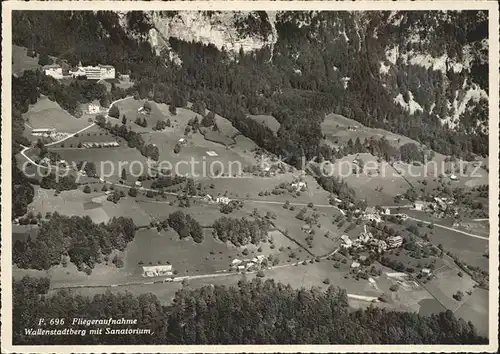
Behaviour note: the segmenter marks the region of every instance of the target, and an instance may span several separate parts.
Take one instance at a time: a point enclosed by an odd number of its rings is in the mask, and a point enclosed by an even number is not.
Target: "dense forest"
[[[374,307],[353,311],[349,308],[346,291],[332,286],[323,291],[317,288],[297,290],[271,280],[264,281],[257,279],[250,282],[243,279],[235,287],[207,286],[194,290],[185,288],[177,292],[171,305],[163,306],[156,296],[150,293],[137,296],[127,293],[115,294],[108,292],[89,298],[66,291],[60,291],[53,295],[46,295],[50,285],[48,279],[26,277],[13,283],[13,342],[18,345],[35,344],[246,344],[480,344],[487,343],[487,339],[477,335],[473,325],[455,317],[450,310],[427,317],[408,312],[390,311]],[[153,333],[149,335],[88,335],[90,327],[82,325],[70,325],[74,329],[86,329],[86,336],[28,336],[24,329],[35,328],[39,318],[64,318],[68,324],[73,318],[94,319],[112,318],[137,319],[137,325],[114,326],[114,328],[137,328],[150,329]],[[47,330],[58,326],[45,326]]]
[[[87,216],[83,217],[75,216],[69,217],[53,212],[47,221],[41,221],[39,231],[34,241],[29,237],[26,241],[16,240],[13,246],[13,261],[18,267],[46,270],[55,265],[64,264],[68,259],[78,267],[78,269],[90,273],[96,264],[105,260],[113,250],[124,250],[128,243],[134,239],[136,228],[132,219],[123,217],[113,218],[106,224],[96,224]]]

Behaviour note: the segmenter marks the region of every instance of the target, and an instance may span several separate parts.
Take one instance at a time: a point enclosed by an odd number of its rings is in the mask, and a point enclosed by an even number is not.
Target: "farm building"
[[[48,136],[52,135],[56,133],[56,129],[52,128],[43,128],[39,129],[33,129],[32,131],[32,135],[37,136]]]
[[[88,113],[91,114],[96,114],[100,112],[100,106],[97,104],[89,104],[88,107]]]
[[[453,181],[454,181],[458,180],[458,176],[457,176],[453,174],[452,174],[448,177]]]
[[[233,265],[231,266],[236,266],[240,265],[243,261],[239,259],[234,259],[231,264]]]
[[[83,143],[82,146],[86,148],[92,148],[111,147],[118,147],[119,145],[119,143],[115,141],[112,141],[108,142],[101,142],[87,143]]]
[[[390,215],[391,211],[390,208],[386,208],[384,211],[385,215]]]
[[[135,184],[135,186],[140,187],[142,186],[142,182],[140,181],[136,181]]]
[[[146,277],[168,276],[169,276],[173,274],[171,265],[159,265],[157,266],[143,266],[143,276]]]
[[[343,242],[342,246],[346,248],[350,248],[351,247],[353,243],[351,239],[346,235],[342,235],[341,238]]]
[[[253,263],[260,264],[264,261],[265,257],[264,255],[259,255],[255,257],[251,260]]]
[[[415,201],[414,204],[414,209],[417,210],[423,210],[425,207],[425,203],[422,201]]]
[[[61,66],[56,64],[50,64],[52,65],[47,65],[43,66],[43,70],[45,74],[45,75],[50,76],[56,79],[62,79],[63,77],[63,70]]]
[[[229,204],[231,200],[227,197],[217,197],[216,199],[216,203],[223,204]]]
[[[292,188],[294,188],[298,191],[302,190],[302,189],[307,187],[307,184],[304,182],[298,181],[300,182],[293,183],[291,184]]]
[[[183,145],[187,144],[187,140],[184,138],[180,138],[178,141],[179,144]]]
[[[351,268],[358,268],[360,267],[360,263],[355,261],[353,261],[351,265]]]
[[[427,276],[431,275],[431,269],[427,268],[423,268],[421,271],[422,274]]]
[[[312,232],[312,229],[310,225],[308,224],[304,224],[303,226],[302,224],[301,230],[306,233],[309,234]]]

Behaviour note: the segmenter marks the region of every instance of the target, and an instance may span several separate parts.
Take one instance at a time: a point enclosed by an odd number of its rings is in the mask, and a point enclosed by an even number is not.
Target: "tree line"
[[[68,259],[77,266],[79,270],[90,272],[96,264],[101,262],[105,256],[110,254],[114,250],[124,251],[128,243],[132,241],[135,235],[136,227],[132,219],[123,217],[113,218],[107,223],[95,224],[89,216],[74,216],[68,217],[54,212],[48,220],[41,222],[39,230],[35,238],[28,237],[26,241],[17,240],[13,246],[13,262],[21,268],[28,268],[42,270],[47,270],[52,266],[61,264]]]
[[[265,281],[258,279],[247,281],[243,279],[235,286],[206,286],[193,290],[186,288],[179,290],[171,304],[163,305],[154,294],[147,293],[136,296],[129,293],[113,293],[109,291],[89,297],[74,294],[69,291],[59,291],[52,295],[47,294],[50,285],[48,279],[27,277],[13,282],[13,343],[18,345],[55,344],[275,344],[487,344],[487,339],[478,335],[473,325],[455,317],[451,311],[424,316],[411,312],[394,311],[372,307],[353,311],[348,304],[346,290],[330,286],[325,291],[318,288],[306,289],[294,289],[270,279]],[[40,318],[55,318],[63,318],[69,322],[74,316],[87,319],[114,318],[137,319],[137,327],[151,329],[153,335],[63,336],[27,336],[24,328],[33,328]],[[74,325],[75,329],[89,329],[83,326]]]

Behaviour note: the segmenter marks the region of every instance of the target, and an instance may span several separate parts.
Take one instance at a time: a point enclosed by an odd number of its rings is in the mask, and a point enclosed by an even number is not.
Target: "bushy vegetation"
[[[32,241],[30,237],[25,241],[15,241],[13,249],[13,260],[19,267],[46,270],[52,266],[60,264],[64,256],[68,258],[80,269],[91,269],[101,261],[101,255],[108,255],[114,250],[124,250],[126,246],[135,236],[135,225],[131,218],[120,217],[111,219],[108,223],[95,224],[90,217],[64,216],[54,212],[49,220],[41,222],[37,237]]]
[[[168,220],[168,225],[177,232],[181,239],[187,237],[191,236],[195,242],[200,243],[202,242],[204,237],[202,228],[198,222],[188,214],[181,211],[177,211],[169,215]]]
[[[224,242],[230,241],[232,243],[237,246],[247,245],[249,243],[256,244],[267,240],[268,233],[270,224],[268,220],[258,218],[254,220],[250,220],[245,218],[237,219],[223,216],[215,221],[213,225],[215,237]]]

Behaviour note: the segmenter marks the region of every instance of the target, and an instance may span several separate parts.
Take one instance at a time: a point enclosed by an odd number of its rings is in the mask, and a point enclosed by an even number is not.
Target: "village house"
[[[302,224],[301,230],[306,233],[309,234],[312,232],[312,229],[310,225],[308,224],[304,224],[303,226]]]
[[[224,197],[224,196],[222,197],[217,197],[216,199],[216,203],[221,204],[226,204],[226,205],[230,203],[231,201],[228,197]]]
[[[301,191],[303,189],[307,188],[307,186],[306,182],[298,181],[299,182],[292,183],[291,186],[293,188],[297,191]]]
[[[49,64],[51,65],[46,65],[42,68],[45,74],[45,75],[50,76],[56,79],[62,79],[63,77],[63,70],[61,66],[57,64]]]
[[[414,204],[414,208],[415,210],[419,210],[420,211],[424,209],[426,205],[425,202],[421,201],[415,201]]]
[[[173,275],[172,269],[172,265],[158,265],[156,266],[143,266],[143,271],[142,276],[145,277],[169,276]]]
[[[100,111],[100,106],[97,104],[92,104],[92,103],[88,105],[88,113],[91,114],[98,114]]]
[[[33,136],[42,136],[46,137],[54,135],[57,132],[55,128],[42,128],[38,129],[33,129],[31,133],[32,133]]]
[[[342,247],[347,248],[348,248],[352,247],[353,243],[351,239],[350,239],[348,235],[343,235],[342,234],[341,239],[343,243],[342,242]]]
[[[423,268],[421,271],[421,272],[424,276],[428,276],[431,275],[432,271],[431,273],[431,269],[427,268]]]
[[[359,262],[353,261],[351,265],[351,268],[359,268],[361,264]]]
[[[396,248],[401,247],[403,242],[403,238],[400,236],[391,236],[393,237],[388,237],[386,240],[386,242],[389,248]]]
[[[366,207],[363,217],[364,220],[374,221],[378,223],[382,221],[381,217],[377,211],[375,207]]]
[[[234,259],[231,264],[234,267],[236,267],[240,265],[243,261],[239,259]]]

